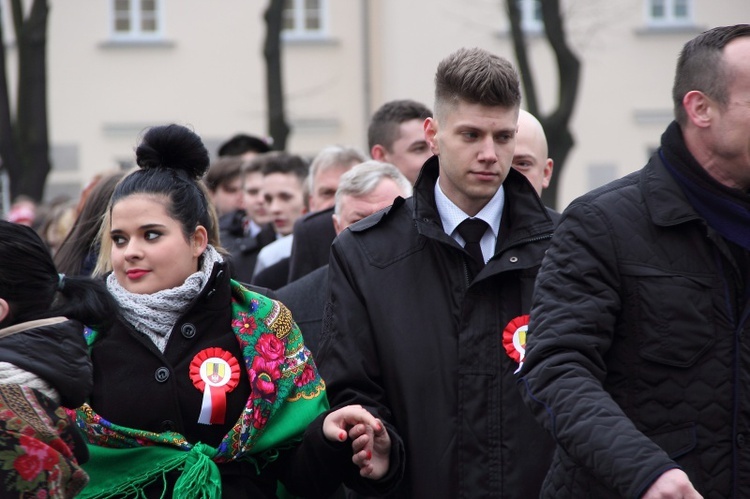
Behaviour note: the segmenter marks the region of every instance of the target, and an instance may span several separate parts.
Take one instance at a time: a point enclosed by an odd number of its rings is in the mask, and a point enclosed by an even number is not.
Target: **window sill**
[[[675,24],[653,25],[649,25],[635,29],[635,34],[641,36],[684,34],[698,34],[709,28],[692,23],[687,24]]]
[[[332,46],[337,45],[340,43],[338,39],[327,36],[288,36],[282,35],[281,40],[284,45],[293,46]]]
[[[132,39],[110,39],[99,43],[99,47],[106,49],[135,48],[147,47],[158,48],[172,48],[177,44],[173,41],[164,39],[140,39],[134,38]]]

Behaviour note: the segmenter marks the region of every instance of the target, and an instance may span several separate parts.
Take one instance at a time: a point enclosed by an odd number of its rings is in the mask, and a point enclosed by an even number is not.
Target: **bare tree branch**
[[[520,75],[526,102],[526,109],[532,114],[536,116],[538,113],[538,103],[534,78],[528,58],[525,35],[522,26],[521,13],[518,4],[518,0],[506,0],[506,10],[510,20],[512,41]]]
[[[520,10],[518,6],[518,0],[506,0],[505,4],[511,27],[511,34],[525,96],[526,109],[538,118],[544,129],[548,140],[549,156],[555,161],[554,172],[549,187],[543,191],[542,198],[547,206],[557,207],[559,179],[565,166],[566,160],[574,145],[574,139],[569,127],[577,98],[580,79],[581,62],[568,44],[559,0],[540,0],[542,18],[544,23],[545,37],[555,56],[559,81],[557,105],[550,114],[542,115],[539,108],[534,77],[528,57],[526,45],[526,35],[523,30]]]
[[[267,71],[266,77],[268,106],[268,132],[273,140],[273,148],[277,150],[285,150],[290,128],[286,122],[284,102],[281,51],[281,37],[283,8],[284,4],[283,0],[270,0],[269,5],[265,13],[265,19],[267,28],[264,49]]]

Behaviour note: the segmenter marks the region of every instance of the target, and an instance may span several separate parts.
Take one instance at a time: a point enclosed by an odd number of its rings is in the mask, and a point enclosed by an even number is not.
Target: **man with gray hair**
[[[294,236],[288,270],[287,282],[291,282],[322,266],[327,264],[331,244],[336,235],[331,218],[333,212],[334,198],[341,175],[355,165],[366,160],[364,153],[353,147],[336,145],[327,147],[320,151],[313,160],[306,185],[310,199],[310,213],[298,220],[293,230]]]
[[[340,183],[335,195],[335,210],[333,216],[333,221],[337,236],[349,226],[381,209],[391,205],[394,199],[399,196],[405,198],[412,195],[412,186],[408,179],[392,164],[371,160],[358,165],[341,177]]]
[[[311,212],[321,211],[333,207],[340,177],[354,166],[366,160],[365,154],[358,149],[348,146],[333,145],[324,148],[316,155],[311,164],[306,186],[309,196],[309,208]]]
[[[521,98],[519,78],[509,61],[481,49],[461,49],[441,61],[436,72],[435,115],[424,122],[425,137],[434,155],[424,165],[411,198],[395,200],[393,206],[354,225],[337,237],[331,249],[329,298],[325,309],[323,338],[317,360],[332,408],[352,403],[364,406],[383,421],[393,441],[391,463],[398,463],[401,441],[406,451],[405,475],[395,496],[408,498],[501,497],[506,499],[536,497],[552,456],[552,441],[522,403],[515,376],[524,347],[526,327],[535,277],[552,234],[553,222],[530,183],[511,166]]]
[[[355,166],[341,176],[335,196],[335,207],[332,219],[337,234],[356,222],[392,204],[397,197],[409,197],[412,192],[412,186],[406,177],[393,165],[371,160]],[[291,310],[296,322],[302,331],[306,346],[316,355],[318,348],[325,301],[327,297],[328,265],[325,265],[277,290],[276,297]]]

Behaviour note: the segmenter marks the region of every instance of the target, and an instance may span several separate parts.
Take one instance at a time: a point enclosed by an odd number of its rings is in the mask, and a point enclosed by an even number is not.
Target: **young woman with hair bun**
[[[181,125],[150,127],[136,150],[138,168],[119,182],[110,202],[106,224],[99,268],[112,268],[105,278],[107,288],[120,307],[113,327],[87,335],[94,369],[94,388],[88,403],[77,410],[77,420],[88,441],[91,458],[86,467],[92,478],[81,497],[129,496],[146,497],[276,497],[279,482],[295,496],[327,497],[344,481],[361,490],[388,491],[402,474],[402,468],[389,466],[392,443],[382,423],[359,405],[329,412],[324,383],[291,315],[283,304],[248,290],[230,278],[224,259],[216,247],[214,222],[209,201],[199,182],[209,165],[209,156],[199,136]]]

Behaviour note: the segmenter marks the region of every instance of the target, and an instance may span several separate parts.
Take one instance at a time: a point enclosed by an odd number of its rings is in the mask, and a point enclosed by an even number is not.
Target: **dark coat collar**
[[[648,211],[654,224],[660,226],[672,226],[699,219],[699,216],[688,202],[682,190],[664,165],[657,151],[651,158],[646,166],[641,170],[639,182]]]
[[[542,203],[533,188],[522,174],[511,168],[503,184],[505,191],[505,203],[501,233],[502,240],[496,252],[525,240],[549,234],[554,228],[554,223],[547,209]],[[434,190],[439,174],[439,158],[433,155],[423,166],[414,188],[414,207],[413,216],[418,229],[424,235],[435,238],[450,238],[445,234],[435,201]]]

